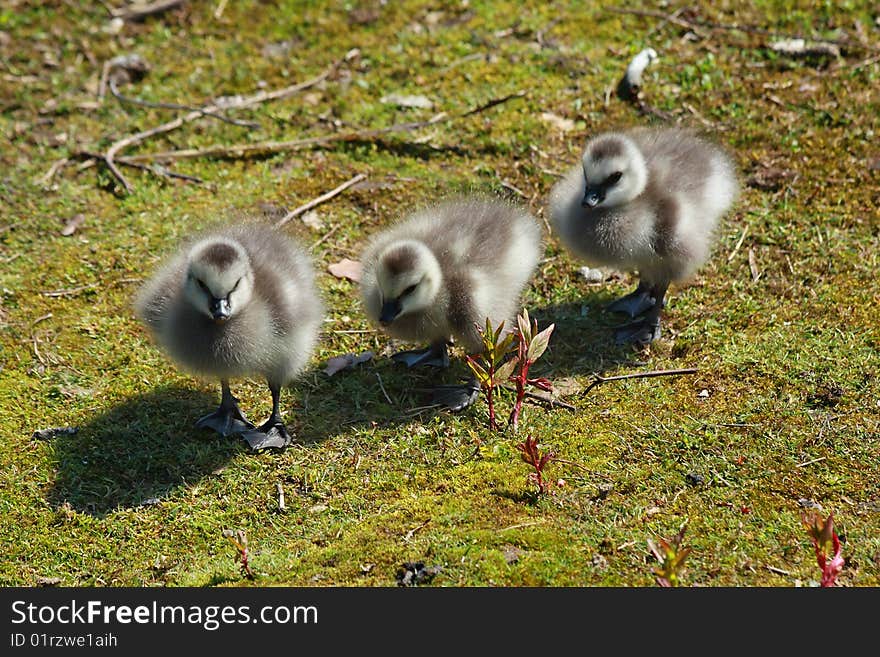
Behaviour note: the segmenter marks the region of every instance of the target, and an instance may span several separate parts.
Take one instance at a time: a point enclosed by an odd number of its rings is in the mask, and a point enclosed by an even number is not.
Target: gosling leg
[[[253,451],[269,448],[283,449],[287,447],[294,441],[280,417],[279,405],[281,384],[268,382],[272,396],[273,406],[271,416],[259,427],[241,434]]]
[[[254,425],[244,416],[238,405],[238,400],[232,394],[227,379],[221,379],[222,394],[221,403],[216,411],[201,418],[196,422],[196,427],[213,429],[225,437],[253,429]]]

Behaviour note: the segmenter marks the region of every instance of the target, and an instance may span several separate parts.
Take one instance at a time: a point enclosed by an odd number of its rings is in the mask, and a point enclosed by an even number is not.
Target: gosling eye
[[[196,279],[197,283],[202,290],[207,294],[211,293],[209,289],[205,283],[200,279]]]
[[[613,173],[607,177],[603,184],[606,186],[612,186],[619,182],[622,177],[622,172],[618,171]]]
[[[238,287],[242,279],[240,278],[236,281],[235,285],[230,289],[229,295],[230,294],[235,291]]]
[[[408,287],[402,292],[401,297],[409,295],[413,293],[416,289],[417,285],[413,284]]]

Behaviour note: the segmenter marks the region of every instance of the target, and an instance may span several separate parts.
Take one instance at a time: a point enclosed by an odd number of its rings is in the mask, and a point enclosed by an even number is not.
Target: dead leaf
[[[59,577],[50,577],[40,576],[36,578],[36,585],[43,587],[55,586],[59,585],[63,580]]]
[[[544,112],[539,116],[543,121],[554,127],[561,132],[567,132],[573,130],[575,126],[575,122],[571,119],[566,118],[550,112]]]
[[[553,379],[553,397],[555,398],[564,397],[575,394],[581,391],[584,387],[578,380],[573,377],[561,377],[563,378]]]
[[[60,234],[63,236],[72,236],[76,231],[85,221],[85,214],[80,213],[67,220],[67,221],[62,229]]]
[[[312,210],[305,213],[301,216],[301,221],[312,230],[318,232],[323,230],[325,225],[321,219],[319,214],[316,210]]]
[[[393,93],[382,97],[379,102],[395,105],[399,107],[430,109],[434,106],[433,102],[423,95],[409,95]]]
[[[502,546],[502,553],[507,564],[516,564],[525,553],[525,551],[515,545],[506,545]]]
[[[350,353],[339,356],[333,357],[328,360],[324,371],[328,376],[332,376],[340,371],[354,367],[362,363],[370,361],[374,356],[373,351],[367,351],[357,355]]]
[[[380,9],[376,6],[371,7],[360,7],[352,10],[348,13],[350,25],[368,25],[375,22],[380,16]]]
[[[356,282],[360,282],[362,273],[362,266],[360,262],[345,258],[339,262],[329,265],[328,270],[330,274],[337,278],[344,278]]]
[[[310,92],[303,95],[302,99],[304,103],[311,106],[315,106],[319,104],[324,96],[319,92]]]
[[[747,185],[753,188],[768,191],[777,191],[785,185],[793,182],[796,177],[796,173],[792,170],[773,165],[761,163],[755,170],[753,174],[747,181]]]

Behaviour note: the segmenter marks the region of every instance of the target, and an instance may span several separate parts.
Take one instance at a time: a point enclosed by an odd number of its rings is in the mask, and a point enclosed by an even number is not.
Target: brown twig
[[[184,3],[186,0],[156,0],[155,2],[144,4],[136,4],[120,9],[111,9],[111,16],[114,18],[120,18],[126,21],[138,21],[148,16],[166,11],[174,8]]]
[[[206,109],[184,104],[150,101],[135,97],[126,96],[119,91],[117,85],[116,80],[111,78],[109,81],[109,86],[111,93],[118,101],[148,108],[182,110],[187,110],[193,112],[200,112],[204,116],[222,121],[237,126],[252,129],[261,127],[259,123],[231,118]]]
[[[35,181],[37,185],[45,186],[49,184],[57,173],[62,169],[70,162],[70,158],[64,157],[53,163],[47,172],[42,176],[36,179]]]
[[[218,110],[241,109],[253,106],[267,101],[280,99],[316,85],[329,77],[341,62],[335,62],[315,78],[277,90],[269,92],[263,91],[235,102],[221,104],[215,103],[199,109],[192,111],[185,115],[155,127],[126,137],[117,141],[108,148],[103,157],[103,161],[120,182],[128,193],[134,190],[115,165],[115,159],[118,153],[122,150],[156,135],[167,133],[201,117]],[[138,161],[137,158],[127,158],[128,162]]]
[[[311,146],[318,146],[334,142],[366,140],[394,132],[409,131],[433,125],[447,118],[446,114],[439,114],[430,120],[398,124],[387,128],[366,130],[284,141],[273,141],[250,144],[241,144],[230,146],[218,145],[197,149],[185,149],[130,156],[124,159],[132,161],[176,160],[209,157],[240,158],[258,154],[265,155],[280,152],[297,150]]]
[[[388,394],[384,386],[383,382],[379,373],[375,371],[375,376],[376,376],[381,390],[384,396],[390,405],[394,406],[394,403]]]
[[[312,251],[324,242],[331,236],[340,228],[341,224],[336,224],[316,242],[308,249]]]
[[[284,141],[273,141],[250,144],[241,144],[230,146],[218,145],[197,149],[185,149],[144,154],[126,157],[124,161],[138,161],[171,160],[208,157],[240,158],[258,154],[264,155],[347,141],[363,141],[394,133],[411,131],[468,117],[514,99],[525,96],[525,92],[519,92],[492,101],[464,113],[455,115],[439,114],[426,121],[411,122],[396,124],[385,128],[371,129]]]
[[[633,9],[622,7],[609,7],[605,9],[613,13],[634,15],[662,19],[688,29],[695,30],[699,28],[743,32],[749,34],[755,34],[783,39],[803,39],[807,41],[819,41],[840,46],[872,51],[877,51],[877,47],[870,44],[864,44],[852,39],[826,39],[805,37],[800,35],[792,35],[748,25],[725,24],[708,21],[697,21],[684,18],[671,14],[653,10]]]
[[[344,183],[330,191],[289,212],[282,218],[276,222],[275,227],[278,228],[284,225],[294,218],[310,210],[340,194],[350,187],[367,178],[367,176],[361,173],[356,175]]]
[[[97,283],[92,283],[90,284],[84,285],[73,288],[58,290],[43,292],[41,294],[48,297],[56,298],[76,295],[86,290],[91,289],[97,286]]]
[[[659,370],[607,377],[603,377],[594,373],[594,381],[589,384],[584,390],[579,393],[580,396],[584,396],[588,393],[595,387],[603,383],[620,380],[639,378],[650,378],[664,376],[672,376],[689,374],[693,374],[699,371],[695,368],[687,368],[683,369]]]

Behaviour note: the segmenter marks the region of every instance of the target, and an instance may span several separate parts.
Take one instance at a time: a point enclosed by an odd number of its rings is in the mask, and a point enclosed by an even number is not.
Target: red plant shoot
[[[490,321],[487,317],[485,330],[478,328],[483,344],[484,350],[479,354],[466,356],[466,362],[482,388],[485,392],[488,406],[490,429],[494,431],[498,428],[495,412],[494,401],[494,389],[506,381],[515,367],[515,360],[504,361],[506,357],[512,350],[515,337],[512,333],[501,338],[504,328],[503,320],[494,331]]]
[[[659,545],[648,539],[648,546],[652,553],[659,563],[659,567],[653,569],[656,583],[662,587],[677,587],[680,581],[680,573],[686,559],[692,548],[682,548],[681,545],[687,525],[686,521],[681,527],[677,535],[669,541],[661,538],[657,540]]]
[[[550,484],[544,481],[543,474],[544,467],[555,458],[555,454],[552,452],[541,453],[538,447],[538,443],[536,439],[529,435],[524,442],[516,445],[517,449],[521,452],[521,459],[535,470],[529,474],[528,480],[537,486],[539,494],[543,494]]]
[[[539,333],[536,320],[530,319],[527,309],[523,309],[523,313],[517,317],[517,355],[512,362],[519,364],[519,371],[515,374],[510,376],[516,387],[516,400],[508,422],[516,433],[527,385],[531,385],[545,391],[552,391],[552,385],[547,378],[528,378],[529,368],[547,349],[555,324],[551,325]]]
[[[223,533],[237,549],[242,573],[246,577],[251,580],[255,580],[255,575],[249,565],[249,553],[246,534],[243,529],[235,532],[231,530],[224,530]]]
[[[827,519],[823,521],[821,516],[816,510],[802,513],[801,518],[804,525],[813,544],[818,565],[822,572],[820,587],[833,587],[844,565],[844,560],[841,554],[841,546],[839,538],[834,528],[833,519],[833,513],[829,515]]]

